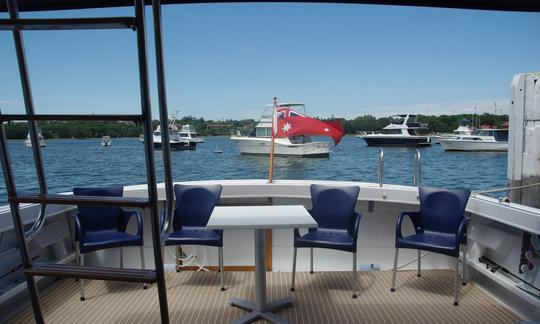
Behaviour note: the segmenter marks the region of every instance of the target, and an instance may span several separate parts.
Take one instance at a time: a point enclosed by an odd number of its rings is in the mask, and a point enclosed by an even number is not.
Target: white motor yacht
[[[445,151],[508,151],[508,129],[482,129],[473,135],[461,135],[454,138],[440,138],[439,141]]]
[[[185,140],[196,143],[204,143],[204,138],[198,135],[194,127],[188,124],[186,125],[182,125],[181,129],[179,133],[180,137]]]
[[[265,111],[255,129],[255,134],[248,136],[242,136],[239,131],[236,136],[231,136],[231,140],[233,140],[241,154],[252,155],[269,155],[271,147],[272,125],[272,112],[275,106],[271,105],[266,107]],[[310,135],[299,135],[282,138],[275,138],[274,154],[278,156],[320,157],[328,157],[330,153],[331,142],[313,141]],[[302,103],[281,103],[278,107],[289,107],[296,110],[305,110],[305,105]]]
[[[112,144],[112,140],[110,136],[103,136],[102,138],[101,145],[104,146],[111,146]]]
[[[189,141],[181,137],[178,129],[174,122],[176,119],[172,118],[168,126],[169,138],[170,148],[173,150],[192,150],[196,149],[197,142]],[[159,124],[153,134],[153,141],[154,149],[158,149],[158,150],[162,149],[161,129]]]
[[[404,115],[395,115],[391,117],[392,121],[391,123],[378,132],[374,132],[355,136],[362,138],[368,146],[389,146],[410,147],[429,146],[431,145],[431,141],[426,124],[423,124],[416,121],[416,115],[406,114]],[[414,121],[409,121],[414,118]]]

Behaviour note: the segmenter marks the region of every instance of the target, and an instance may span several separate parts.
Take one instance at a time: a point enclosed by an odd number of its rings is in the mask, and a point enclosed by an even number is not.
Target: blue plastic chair
[[[167,234],[164,241],[164,246],[194,245],[213,246],[218,247],[219,261],[219,266],[221,285],[221,291],[225,290],[224,284],[223,253],[223,230],[216,230],[206,229],[206,226],[215,206],[219,203],[222,187],[221,185],[194,186],[195,185],[181,185],[177,184],[174,187],[176,202],[174,214],[172,222],[173,231]],[[162,224],[164,224],[165,212],[162,215]],[[178,250],[175,258],[179,259]],[[177,264],[176,271],[180,270]]]
[[[145,270],[143,240],[143,226],[140,212],[136,210],[124,211],[119,207],[101,206],[81,206],[78,206],[78,213],[74,216],[76,232],[76,258],[79,266],[84,266],[84,254],[89,252],[111,248],[115,248],[120,247],[120,267],[123,268],[123,254],[122,247],[129,246],[140,246],[140,251],[142,268]],[[95,196],[123,197],[123,187],[105,187],[101,188],[73,188],[73,195]],[[126,233],[126,228],[130,219],[135,214],[137,222],[137,234]],[[80,300],[85,301],[84,286],[84,279],[80,279]],[[144,284],[144,290],[148,286]]]
[[[313,248],[323,248],[344,251],[353,253],[353,298],[357,298],[357,242],[359,223],[362,215],[355,212],[355,208],[360,188],[355,186],[353,187],[336,187],[324,186],[312,184],[310,188],[313,208],[309,212],[318,224],[318,228],[310,228],[306,234],[300,236],[299,229],[294,228],[294,246],[292,280],[291,292],[295,290],[295,279],[297,252],[297,248],[310,248],[310,273],[313,273]]]
[[[417,277],[421,277],[421,250],[433,252],[455,257],[454,300],[454,305],[458,306],[459,290],[458,280],[459,274],[459,262],[460,246],[465,246],[468,221],[464,216],[465,209],[471,192],[466,189],[457,189],[449,190],[421,187],[419,189],[420,211],[414,212],[402,212],[397,220],[394,263],[391,292],[395,291],[396,274],[399,248],[418,249]],[[407,215],[414,224],[415,234],[403,237],[401,229],[403,220]],[[463,255],[463,271],[462,278],[464,286],[466,283],[465,272],[466,264],[465,247]]]

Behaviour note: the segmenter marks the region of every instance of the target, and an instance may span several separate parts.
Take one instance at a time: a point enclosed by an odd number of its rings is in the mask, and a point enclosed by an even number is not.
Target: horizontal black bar
[[[132,17],[108,17],[106,18],[67,18],[45,19],[0,19],[0,30],[75,30],[104,29],[136,29],[136,20]]]
[[[156,274],[154,270],[130,269],[123,269],[104,267],[93,267],[58,264],[33,264],[32,268],[23,270],[26,274],[34,276],[42,276],[62,278],[71,278],[90,279],[101,280],[120,281],[133,282],[156,283]]]
[[[364,4],[395,5],[406,6],[436,7],[441,8],[472,9],[486,10],[517,11],[540,12],[540,1],[536,0],[385,0],[365,0],[356,1],[352,0],[332,1],[304,1],[301,0],[293,2],[316,3],[331,3]],[[18,7],[20,11],[36,11],[59,10],[82,9],[133,6],[133,0],[50,0],[46,1],[42,0],[18,0]],[[185,4],[208,3],[255,3],[260,1],[238,0],[205,0],[201,1],[189,0],[161,0],[162,4]],[[0,12],[7,11],[6,6],[4,1],[0,1]],[[266,2],[282,3],[292,1],[275,0],[265,1]],[[151,0],[145,0],[145,5],[151,5]]]
[[[49,194],[24,194],[24,195],[8,197],[8,202],[19,203],[36,203],[43,204],[66,205],[80,205],[103,206],[113,206],[128,207],[145,208],[150,206],[150,202],[147,198],[125,197],[116,197],[71,195]]]
[[[54,114],[38,114],[34,115],[18,114],[0,114],[0,121],[27,121],[31,120],[40,121],[124,121],[143,122],[145,118],[141,115],[99,115],[95,114],[87,115],[76,115]]]

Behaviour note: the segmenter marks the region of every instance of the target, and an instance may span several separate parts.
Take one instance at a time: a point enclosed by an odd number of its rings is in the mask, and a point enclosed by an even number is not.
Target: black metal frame
[[[148,70],[148,65],[144,10],[144,0],[135,0],[134,6],[135,16],[131,17],[76,19],[20,19],[16,0],[5,0],[9,11],[9,19],[0,19],[0,30],[11,30],[13,35],[26,110],[24,115],[0,115],[0,158],[3,169],[11,212],[20,252],[34,313],[34,317],[37,323],[44,323],[35,276],[46,276],[72,278],[91,278],[103,280],[115,280],[139,282],[156,282],[157,284],[162,323],[169,323],[169,319],[160,233],[160,225],[152,132],[152,120]],[[93,29],[128,28],[136,30],[142,115],[35,115],[34,107],[21,30],[31,29],[50,30],[85,28]],[[117,198],[85,196],[48,195],[41,151],[39,144],[37,120],[129,120],[143,123],[148,191],[148,199],[134,198]],[[97,267],[84,267],[55,264],[32,264],[29,255],[27,241],[39,231],[44,222],[47,213],[46,208],[49,204],[88,205],[100,205],[150,208],[155,270],[120,269]],[[21,196],[17,194],[3,122],[12,120],[28,120],[33,153],[40,188],[39,193]],[[20,203],[39,203],[42,207],[35,223],[30,231],[25,234],[21,218]],[[162,56],[159,56],[160,64],[163,70]],[[164,86],[162,74],[160,84]],[[170,175],[170,163],[167,171]]]
[[[471,9],[486,10],[517,11],[540,12],[540,3],[536,0],[355,0],[326,1],[308,0],[300,0],[294,2],[315,3],[332,3],[355,4],[367,4],[428,7],[443,8]],[[133,0],[19,0],[21,11],[67,10],[72,9],[77,9],[100,8],[130,6],[133,4]],[[204,0],[200,1],[192,0],[163,0],[161,4],[185,4],[208,3],[243,3],[268,2],[283,3],[292,1],[278,0],[264,1],[242,0]],[[0,12],[8,10],[0,3]],[[151,4],[152,0],[144,0],[145,4]]]

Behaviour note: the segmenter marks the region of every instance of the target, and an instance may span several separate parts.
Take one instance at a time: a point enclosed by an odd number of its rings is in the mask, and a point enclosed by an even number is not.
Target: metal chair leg
[[[313,248],[310,248],[310,273],[312,274],[314,273],[313,268]]]
[[[125,267],[123,265],[123,249],[124,248],[120,247],[120,268],[121,268]]]
[[[459,257],[460,256],[456,257],[455,266],[454,286],[454,305],[457,306],[458,306],[459,302],[459,283],[458,285],[459,279]]]
[[[462,245],[462,284],[464,287],[467,283],[467,247],[466,245]]]
[[[397,268],[398,256],[398,248],[395,249],[394,261],[393,272],[392,281],[391,292],[393,292],[395,291],[396,277]]]
[[[225,291],[224,282],[224,274],[223,255],[223,247],[219,247],[218,249],[219,259],[219,267],[220,275],[221,287],[221,291]]]
[[[357,273],[357,254],[355,251],[353,254],[353,294],[352,296],[355,300],[357,297],[358,290]]]
[[[78,259],[78,265],[82,267],[83,265],[84,267],[84,254],[81,254],[79,245],[76,245],[76,253],[78,256],[77,261]],[[84,283],[84,279],[81,278],[79,281],[80,283],[80,301],[85,301]]]
[[[295,291],[295,281],[296,265],[297,253],[297,249],[298,248],[294,247],[293,257],[293,261],[292,278],[292,282],[290,290],[293,292]]]
[[[421,250],[418,250],[417,253],[417,277],[421,277]]]
[[[141,265],[142,269],[145,269],[145,265],[144,250],[144,246],[140,246]],[[147,289],[147,283],[144,283],[143,285],[143,289]]]
[[[175,246],[175,268],[176,272],[180,272],[180,254],[179,247],[177,246]]]

